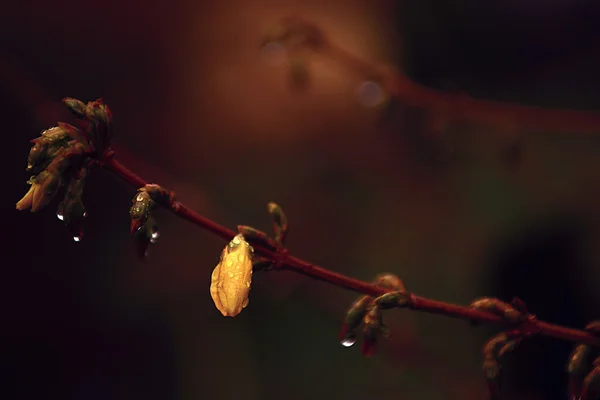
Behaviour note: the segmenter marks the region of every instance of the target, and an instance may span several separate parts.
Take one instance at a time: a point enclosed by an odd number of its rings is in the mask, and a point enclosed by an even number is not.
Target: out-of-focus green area
[[[61,97],[104,98],[114,113],[118,157],[146,178],[177,191],[179,199],[210,218],[231,227],[241,223],[268,230],[267,201],[281,203],[290,220],[289,250],[296,256],[367,281],[380,272],[397,273],[416,294],[465,305],[479,296],[521,297],[541,319],[580,328],[600,314],[596,285],[600,276],[600,213],[598,206],[600,136],[566,131],[547,132],[450,122],[432,130],[431,115],[402,105],[382,124],[379,110],[360,105],[355,89],[368,78],[321,54],[308,58],[308,86],[304,92],[291,91],[288,60],[273,66],[262,60],[259,48],[264,33],[292,12],[318,23],[340,47],[367,60],[395,65],[417,81],[440,90],[468,93],[475,97],[546,106],[594,110],[598,108],[598,31],[593,22],[597,6],[575,3],[485,5],[480,2],[448,2],[444,7],[427,1],[358,1],[178,2],[154,6],[134,0],[96,4],[62,1],[11,4],[0,16],[0,92],[4,129],[4,222],[2,298],[4,321],[0,362],[2,398],[121,399],[483,399],[485,395],[480,349],[494,329],[407,311],[389,311],[383,316],[393,335],[372,359],[363,359],[357,346],[347,349],[337,344],[337,331],[354,294],[287,272],[255,275],[249,306],[236,319],[222,318],[209,297],[210,274],[225,243],[167,213],[157,213],[162,236],[146,263],[137,262],[128,230],[128,207],[135,191],[103,171],[94,171],[84,199],[89,213],[84,242],[72,243],[50,207],[38,215],[14,212],[14,204],[26,190],[25,161],[32,137],[67,116],[60,106]],[[561,399],[566,396],[564,367],[570,344],[536,338],[507,359],[504,392],[507,399]]]

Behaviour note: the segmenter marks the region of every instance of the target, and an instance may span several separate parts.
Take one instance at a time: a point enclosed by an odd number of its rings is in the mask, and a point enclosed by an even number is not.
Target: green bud
[[[269,202],[267,205],[268,213],[272,216],[273,220],[273,229],[275,236],[275,241],[281,245],[283,245],[289,228],[288,221],[286,216],[281,207],[277,204],[273,202]]]
[[[35,144],[31,149],[28,157],[27,164],[27,171],[35,171],[44,169],[48,164],[51,161],[48,156],[48,143],[38,139],[35,139],[31,142]]]
[[[89,123],[88,128],[88,133],[90,136],[94,146],[98,152],[102,153],[109,147],[112,136],[112,114],[108,106],[104,104],[103,99],[98,99],[95,101],[87,103],[85,110],[85,116]]]
[[[21,200],[16,205],[17,210],[31,209],[31,212],[37,212],[47,205],[55,196],[61,184],[61,175],[52,173],[45,170],[27,182],[31,185],[29,190]]]
[[[358,298],[351,306],[346,315],[345,322],[348,326],[348,329],[351,330],[355,329],[361,322],[366,312],[367,307],[372,300],[370,296],[365,295]]]
[[[388,273],[384,273],[376,276],[374,283],[383,288],[401,292],[406,291],[405,285],[402,280],[395,275]]]
[[[243,225],[238,225],[237,229],[240,234],[242,234],[247,241],[252,244],[260,244],[274,250],[276,247],[275,243],[267,236],[267,234],[252,227]]]
[[[74,126],[71,125],[66,123],[60,122],[58,122],[59,127],[67,134],[70,139],[75,140],[87,146],[89,146],[88,140],[85,136],[84,132],[83,132]]]
[[[86,105],[82,101],[72,98],[64,98],[62,101],[63,103],[69,110],[74,116],[80,119],[85,117],[85,111]]]
[[[407,307],[410,303],[410,293],[406,292],[389,292],[375,299],[375,304],[380,308],[384,310],[396,307]]]
[[[479,310],[486,311],[499,316],[503,318],[507,321],[513,323],[517,323],[523,318],[524,314],[516,309],[511,305],[494,298],[488,298],[484,298],[478,299],[471,303],[471,307]]]
[[[147,184],[144,188],[154,202],[160,205],[167,207],[175,200],[173,192],[166,189],[156,184]]]
[[[497,399],[500,382],[501,360],[506,353],[513,350],[517,346],[520,341],[520,337],[509,336],[505,333],[500,333],[487,342],[483,349],[484,360],[482,364],[482,369],[487,380],[490,393],[493,399]]]
[[[363,341],[361,348],[363,355],[369,357],[375,353],[378,338],[382,330],[381,328],[383,324],[381,311],[378,306],[372,305],[368,310],[364,317]]]
[[[41,136],[32,140],[33,146],[29,153],[28,160],[27,171],[37,172],[45,169],[64,148],[68,147],[70,138],[68,133],[61,126],[49,128],[48,130],[42,131]]]
[[[139,230],[146,223],[155,204],[152,200],[148,192],[143,188],[137,191],[138,192],[132,201],[132,205],[130,209],[131,224],[130,225],[130,231],[132,234]]]

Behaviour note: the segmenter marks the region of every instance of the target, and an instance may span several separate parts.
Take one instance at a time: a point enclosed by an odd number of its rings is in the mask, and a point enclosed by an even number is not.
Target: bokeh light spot
[[[384,94],[383,90],[380,85],[375,82],[371,81],[366,81],[361,83],[357,90],[358,101],[366,107],[375,107],[381,104],[384,100]]]
[[[276,42],[269,42],[262,47],[261,52],[261,57],[263,61],[271,65],[278,65],[282,64],[285,59],[287,55],[287,51],[284,45],[280,43]]]

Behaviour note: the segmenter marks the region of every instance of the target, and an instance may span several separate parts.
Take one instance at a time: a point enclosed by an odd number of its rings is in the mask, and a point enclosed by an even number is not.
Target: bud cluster
[[[410,293],[406,291],[404,284],[399,278],[391,274],[379,274],[373,282],[377,285],[390,291],[379,297],[375,298],[365,295],[361,296],[355,301],[347,312],[346,317],[339,334],[339,339],[342,345],[346,347],[352,346],[356,341],[357,337],[356,330],[362,322],[363,326],[362,334],[363,338],[361,349],[363,355],[370,357],[375,353],[378,340],[380,336],[389,337],[390,331],[388,327],[384,325],[381,311],[395,307],[406,307],[410,305],[411,299]]]
[[[16,205],[17,210],[29,209],[33,212],[39,211],[49,204],[56,196],[61,187],[66,186],[64,197],[58,207],[57,217],[65,223],[76,242],[83,238],[83,218],[87,215],[82,199],[84,186],[92,159],[108,149],[111,135],[112,115],[109,108],[100,99],[86,104],[76,99],[67,98],[62,101],[77,118],[78,127],[59,121],[58,126],[42,131],[39,137],[30,141],[33,145],[29,153],[26,170],[34,174],[27,182],[30,186],[29,190]]]

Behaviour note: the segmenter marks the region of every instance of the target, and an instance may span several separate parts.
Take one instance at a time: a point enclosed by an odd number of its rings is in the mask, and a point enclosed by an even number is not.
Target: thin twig
[[[330,284],[345,289],[372,296],[377,297],[389,292],[389,289],[356,279],[331,271],[285,253],[279,253],[258,244],[254,246],[255,252],[274,261],[279,261],[283,269],[290,270]],[[442,302],[411,294],[408,307],[414,310],[477,322],[483,322],[501,325],[508,325],[507,321],[499,316],[474,309],[469,307]],[[600,346],[600,338],[584,331],[556,325],[535,319],[531,319],[523,323],[520,329],[526,333],[547,336],[568,341],[596,346]],[[227,241],[231,240],[237,233],[207,218],[177,201],[172,201],[169,206],[170,210],[178,216],[218,236]],[[107,157],[99,165],[109,170],[136,188],[144,186],[148,183],[113,157]]]

